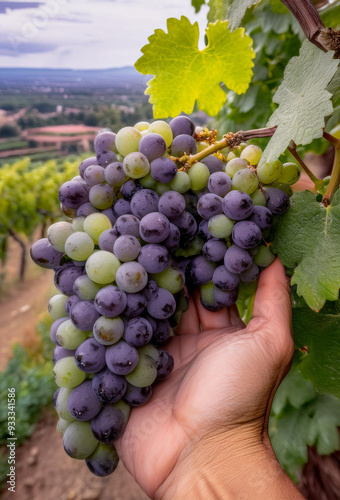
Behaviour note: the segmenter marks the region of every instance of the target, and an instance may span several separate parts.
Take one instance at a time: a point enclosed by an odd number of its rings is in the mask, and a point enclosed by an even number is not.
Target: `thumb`
[[[257,321],[264,321],[270,325],[275,325],[283,329],[290,330],[291,320],[291,312],[290,289],[288,278],[286,277],[284,268],[277,257],[276,260],[266,269],[261,273],[255,298],[253,313],[253,318]]]

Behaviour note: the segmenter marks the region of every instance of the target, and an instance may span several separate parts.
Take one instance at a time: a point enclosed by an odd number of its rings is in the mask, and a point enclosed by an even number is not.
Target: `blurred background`
[[[30,262],[29,249],[32,242],[46,234],[46,228],[61,217],[58,200],[58,186],[76,174],[79,164],[92,150],[94,137],[99,129],[109,127],[116,131],[125,126],[152,119],[152,109],[144,93],[147,77],[140,75],[133,66],[148,38],[156,28],[166,29],[166,18],[184,15],[200,24],[202,43],[208,8],[205,4],[198,14],[188,0],[167,0],[161,3],[155,0],[47,0],[31,1],[1,0],[0,7],[0,497],[10,499],[6,484],[8,470],[6,444],[7,420],[7,387],[16,387],[17,481],[16,493],[21,500],[94,500],[98,499],[139,500],[147,498],[121,464],[114,475],[103,480],[89,474],[83,462],[70,459],[63,451],[62,441],[55,429],[57,418],[51,403],[55,385],[52,378],[52,347],[49,335],[51,320],[47,313],[47,301],[55,292],[52,272],[39,269]],[[271,58],[271,82],[261,85],[254,83],[247,97],[228,95],[228,108],[214,121],[198,110],[191,116],[196,125],[218,125],[221,133],[264,126],[268,118],[263,109],[271,110],[267,99],[278,86],[288,59],[298,51],[301,34],[287,10],[274,10],[280,1],[264,0],[276,17],[276,26],[266,23],[266,39],[257,56],[258,66],[270,63],[259,60]],[[287,437],[290,431],[279,430],[288,442],[279,441],[282,461],[308,499],[340,499],[339,455],[333,443],[320,458],[315,448],[302,443],[291,448]],[[311,151],[305,151],[305,160],[314,172],[323,177],[330,173],[333,151],[321,139]],[[300,412],[317,399],[315,390],[293,373],[289,384],[301,385],[303,396],[295,406]],[[322,1],[318,6],[338,19],[340,10],[332,11],[336,2]],[[250,31],[260,27],[249,17]],[[308,181],[302,177],[299,188],[309,187]],[[280,411],[290,405],[288,396]],[[317,484],[322,486],[318,489],[312,481],[319,474]],[[286,43],[288,49],[282,50],[282,42]]]

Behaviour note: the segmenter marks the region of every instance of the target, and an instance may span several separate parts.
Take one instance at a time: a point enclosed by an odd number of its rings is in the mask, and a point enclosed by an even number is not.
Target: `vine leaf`
[[[228,2],[224,0],[209,0],[208,7],[209,5],[209,11],[207,16],[208,20],[208,22],[214,22],[217,20],[225,20],[227,15],[228,6]],[[230,30],[230,25],[229,28]]]
[[[190,115],[197,99],[200,109],[213,116],[219,111],[226,101],[226,94],[220,86],[220,82],[224,82],[227,87],[238,94],[244,93],[248,88],[252,75],[253,59],[255,54],[252,48],[252,41],[241,28],[231,33],[228,28],[228,21],[218,21],[214,24],[209,23],[206,33],[208,43],[204,50],[198,50],[199,28],[197,23],[191,24],[187,18],[182,16],[180,20],[172,18],[167,21],[168,34],[159,28],[154,34],[149,37],[149,44],[142,48],[143,55],[135,64],[136,69],[143,74],[156,75],[148,83],[145,94],[150,95],[149,101],[153,104],[154,118],[163,118],[177,115],[182,111]]]
[[[231,5],[228,10],[227,17],[228,15],[230,30],[232,31],[240,25],[243,18],[248,8],[249,8],[253,5],[257,4],[261,0],[235,0]]]
[[[195,9],[195,13],[198,13],[203,5],[205,5],[205,0],[192,0],[191,3],[192,5]]]
[[[281,219],[275,230],[273,249],[278,255],[282,263],[289,268],[295,268],[291,280],[292,285],[296,284],[298,295],[303,296],[309,307],[318,312],[324,305],[326,300],[336,301],[339,297],[340,277],[340,261],[338,257],[338,250],[340,246],[340,190],[338,190],[334,197],[331,205],[326,208],[321,203],[317,202],[314,195],[308,191],[294,193],[290,209]]]
[[[340,314],[338,309],[326,307],[318,314],[306,307],[293,308],[293,329],[295,345],[301,351],[299,362],[297,368],[304,378],[310,380],[313,384],[316,390],[323,393],[330,393],[339,398],[340,398],[340,367],[338,362],[340,355]],[[333,304],[340,304],[339,301]]]
[[[267,125],[270,127],[277,126],[277,130],[270,140],[260,160],[260,165],[277,159],[287,148],[291,140],[300,145],[309,144],[314,139],[322,137],[325,124],[324,117],[331,114],[333,109],[331,99],[332,95],[325,88],[336,72],[339,61],[334,59],[334,51],[329,51],[325,53],[306,39],[302,45],[298,56],[291,59],[287,65],[284,74],[284,79],[274,95],[273,101],[279,105],[270,118]]]

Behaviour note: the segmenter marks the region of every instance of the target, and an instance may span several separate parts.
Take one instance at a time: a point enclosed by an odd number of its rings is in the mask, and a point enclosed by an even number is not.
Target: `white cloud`
[[[163,2],[153,0],[39,0],[43,4],[36,8],[32,8],[8,11],[4,14],[0,14],[0,66],[83,68],[106,68],[133,65],[140,55],[140,48],[147,43],[147,39],[156,28],[166,29],[166,18],[186,16],[192,21],[199,21],[202,41],[206,20],[206,10],[203,8],[200,14],[196,16],[189,0],[167,0]]]

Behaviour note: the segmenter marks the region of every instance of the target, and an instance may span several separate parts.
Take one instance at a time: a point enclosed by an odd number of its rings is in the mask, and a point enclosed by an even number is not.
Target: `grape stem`
[[[295,142],[294,144],[293,142],[294,146],[293,148],[289,146],[288,147],[289,152],[292,154],[299,163],[308,176],[312,181],[317,189],[317,191],[321,189],[323,185],[323,181],[315,176],[307,166],[301,158],[297,152]]]
[[[325,207],[329,206],[335,193],[339,187],[340,183],[340,141],[332,136],[335,141],[337,142],[331,141],[334,145],[335,149],[335,154],[332,172],[330,181],[326,192],[323,197],[322,202]],[[328,136],[330,134],[324,133]],[[329,140],[326,136],[325,139]]]
[[[276,130],[276,127],[267,127],[269,128],[264,128],[245,131],[239,131],[235,133],[229,132],[223,136],[221,140],[216,142],[195,155],[185,155],[179,158],[171,156],[169,157],[180,167],[179,171],[188,171],[193,164],[200,161],[206,157],[227,147],[231,147],[231,150],[238,146],[243,142],[255,138],[269,137],[273,135]]]

